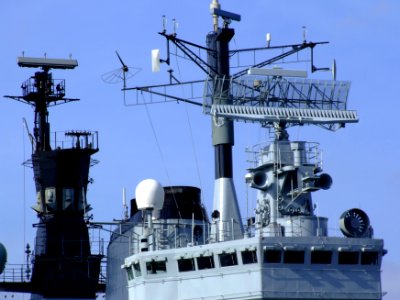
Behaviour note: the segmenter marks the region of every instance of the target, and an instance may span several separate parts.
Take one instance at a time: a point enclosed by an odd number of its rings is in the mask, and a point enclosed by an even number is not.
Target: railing
[[[54,98],[59,99],[63,98],[65,95],[65,80],[63,79],[48,79],[47,82],[47,88],[46,92],[47,96]],[[35,78],[29,78],[29,79],[25,81],[22,85],[23,97],[29,97],[37,94],[39,91],[38,87],[37,87]]]
[[[267,147],[270,145],[274,144],[273,140],[272,142],[265,142],[257,144],[252,147],[247,148],[246,151],[250,156],[247,161],[253,165],[250,167],[256,167],[262,164],[275,164],[279,165],[286,164],[293,164],[296,158],[295,153],[296,151],[302,154],[299,158],[302,164],[309,165],[322,168],[322,152],[319,147],[319,143],[311,142],[291,142],[291,148],[287,151],[282,151],[282,148],[277,151],[277,147]],[[305,150],[301,151],[292,148],[297,144],[302,144]],[[284,157],[287,161],[283,161]]]
[[[32,266],[25,264],[7,264],[3,272],[0,276],[0,286],[2,282],[3,283],[29,283],[31,279],[32,271]],[[107,265],[106,261],[102,261],[100,267],[99,284],[106,284],[107,279],[106,278],[106,271]]]
[[[3,272],[0,276],[0,281],[3,282],[10,282],[15,283],[26,282],[30,282],[31,274],[32,269],[30,265],[24,264],[7,264],[6,267]]]
[[[129,245],[130,243],[129,253],[132,254],[140,252],[144,248],[149,248],[159,250],[185,247],[192,245],[201,245],[207,243],[210,235],[210,224],[203,222],[202,224],[198,222],[194,223],[188,222],[153,222],[153,228],[151,229],[147,228],[147,224],[139,223],[135,225],[135,231],[131,231],[129,238]],[[147,234],[143,234],[146,232],[147,230]]]
[[[70,149],[68,148],[77,149],[98,149],[98,131],[67,131],[65,132],[53,132],[53,145],[54,149]]]

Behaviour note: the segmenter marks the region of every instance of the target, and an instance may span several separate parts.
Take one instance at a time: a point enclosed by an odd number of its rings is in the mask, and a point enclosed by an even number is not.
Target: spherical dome
[[[0,275],[3,272],[5,265],[7,261],[7,253],[6,249],[3,244],[0,243]]]
[[[159,210],[162,208],[164,200],[164,190],[160,183],[153,179],[147,179],[142,181],[137,185],[135,193],[136,195],[136,200],[137,206],[139,210],[150,209],[155,209]]]

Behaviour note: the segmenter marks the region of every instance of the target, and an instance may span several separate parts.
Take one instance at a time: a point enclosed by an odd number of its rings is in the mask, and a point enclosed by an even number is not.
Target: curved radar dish
[[[135,191],[136,197],[136,201],[138,209],[141,210],[152,209],[159,210],[162,208],[164,201],[164,190],[161,184],[157,181],[153,179],[147,179],[140,182],[137,186]]]
[[[360,209],[354,208],[344,212],[341,216],[339,221],[340,229],[346,237],[354,237],[358,238],[363,237],[367,237],[370,230],[370,224],[369,219],[366,213]]]
[[[4,270],[4,268],[7,261],[7,253],[6,249],[4,245],[0,243],[0,275]]]

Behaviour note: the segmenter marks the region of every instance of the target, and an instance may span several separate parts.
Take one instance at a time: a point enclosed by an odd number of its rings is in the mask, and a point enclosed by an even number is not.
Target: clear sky
[[[117,49],[127,65],[143,70],[127,82],[127,86],[134,86],[164,83],[168,81],[166,65],[158,74],[151,74],[150,49],[160,48],[162,57],[166,55],[165,41],[156,33],[162,29],[162,15],[166,15],[168,31],[172,31],[173,17],[178,21],[178,37],[201,44],[205,43],[205,36],[212,28],[208,7],[211,0],[127,1],[12,0],[0,2],[0,67],[0,95],[21,95],[20,84],[34,74],[35,70],[18,68],[15,58],[20,55],[55,58],[68,58],[71,54],[80,64],[74,71],[53,71],[54,78],[66,78],[67,97],[80,98],[80,102],[61,105],[50,110],[51,131],[61,131],[75,129],[99,130],[100,152],[93,157],[101,162],[90,171],[95,183],[90,186],[88,199],[92,206],[95,221],[106,221],[122,218],[122,188],[126,186],[128,197],[133,197],[135,187],[142,179],[155,178],[165,185],[194,185],[203,188],[203,200],[210,210],[213,186],[213,151],[210,139],[210,119],[197,107],[173,103],[144,106],[124,106],[123,95],[120,91],[122,84],[109,84],[102,81],[101,75],[119,67],[115,53]],[[358,110],[361,123],[349,125],[336,133],[307,126],[289,131],[292,139],[319,142],[324,152],[324,170],[334,178],[331,190],[315,193],[314,200],[318,205],[318,214],[329,217],[331,233],[338,234],[338,218],[348,208],[359,207],[368,213],[377,238],[384,238],[388,254],[384,257],[383,272],[383,290],[388,292],[386,300],[400,300],[400,228],[398,224],[400,207],[398,192],[400,177],[399,146],[399,113],[398,87],[400,35],[400,2],[393,0],[364,1],[358,0],[295,1],[285,0],[278,1],[262,0],[244,1],[226,0],[221,3],[223,9],[241,14],[242,22],[231,24],[237,31],[230,48],[260,47],[265,45],[265,33],[270,32],[272,36],[271,45],[302,43],[302,27],[306,25],[308,41],[329,41],[330,44],[317,48],[315,65],[328,68],[335,57],[338,68],[338,80],[352,80],[348,108]],[[26,243],[34,244],[35,232],[31,225],[38,220],[30,206],[36,203],[32,170],[21,165],[31,154],[29,141],[22,125],[23,117],[33,128],[33,112],[31,107],[8,99],[1,99],[0,104],[1,167],[0,180],[0,241],[8,250],[10,263],[22,263],[24,259],[24,247]],[[238,197],[241,201],[242,215],[246,216],[246,190],[244,176],[246,167],[244,149],[264,139],[267,134],[257,126],[237,123],[234,157],[236,163],[234,173]],[[203,79],[204,75],[195,68],[173,58],[174,74],[181,80]],[[313,78],[330,79],[329,73],[313,74]],[[135,94],[127,92],[128,103],[134,102]],[[253,199],[249,202],[250,212],[254,205]]]

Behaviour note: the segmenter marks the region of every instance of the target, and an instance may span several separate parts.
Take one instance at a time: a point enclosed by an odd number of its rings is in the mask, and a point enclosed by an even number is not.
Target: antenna
[[[271,34],[269,33],[266,34],[267,47],[269,48],[270,46],[271,38]]]
[[[126,200],[126,191],[125,186],[122,190],[122,194],[123,208],[123,219],[126,220],[129,218],[128,213],[128,206]]]
[[[163,32],[165,33],[166,32],[167,20],[165,15],[163,15],[162,18]]]
[[[125,95],[126,81],[134,76],[142,70],[139,68],[133,67],[129,67],[125,64],[117,50],[115,51],[118,59],[121,65],[121,67],[117,69],[108,72],[102,75],[101,77],[104,82],[111,84],[115,84],[121,82],[123,82],[124,99],[125,99]]]
[[[179,25],[178,21],[174,18],[173,20],[172,18],[173,24],[173,34],[175,35],[178,33],[176,32]]]
[[[307,34],[308,32],[306,26],[302,26],[303,33],[302,31],[303,37],[303,43],[306,43],[307,39]]]
[[[45,56],[45,58],[39,58],[29,57],[21,56],[23,57],[18,57],[18,61],[17,62],[19,67],[26,67],[47,69],[73,69],[78,66],[78,64],[77,60],[69,59],[50,59]]]
[[[332,73],[332,77],[334,81],[336,81],[337,71],[336,61],[337,60],[333,59],[332,67],[331,69]]]
[[[151,58],[152,68],[152,72],[159,72],[160,70],[160,50],[158,49],[153,49],[151,52]]]
[[[115,51],[118,58],[122,66],[122,71],[125,73],[129,71],[129,69],[123,61],[121,57],[118,52],[119,51]]]

